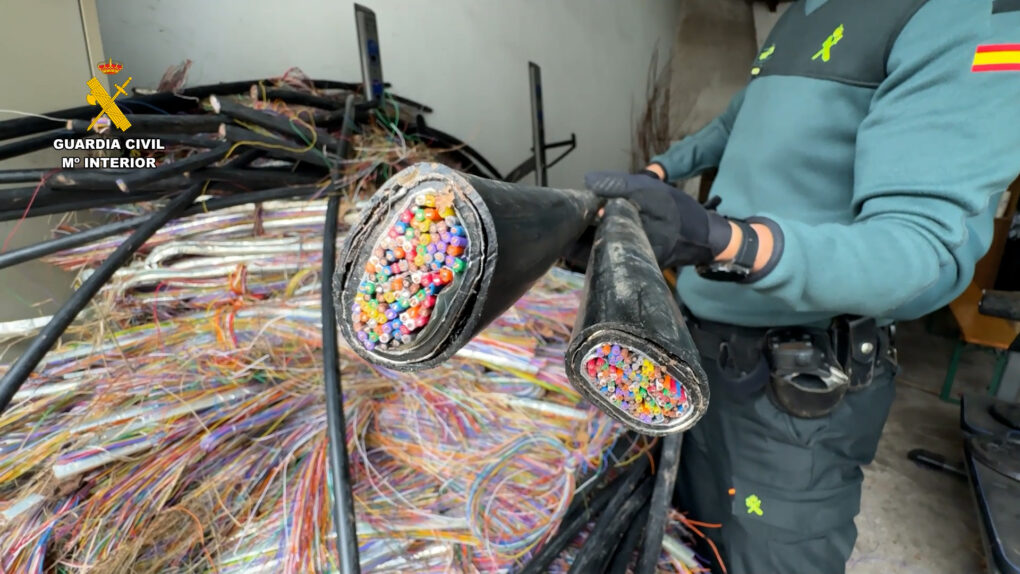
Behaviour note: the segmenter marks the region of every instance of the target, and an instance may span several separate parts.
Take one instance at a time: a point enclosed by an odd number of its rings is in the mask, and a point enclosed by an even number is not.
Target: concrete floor
[[[954,572],[978,573],[983,571],[984,563],[976,516],[968,486],[965,480],[944,472],[936,472],[917,466],[905,457],[915,447],[940,453],[957,463],[962,457],[962,441],[959,424],[959,407],[942,401],[937,396],[944,379],[954,341],[943,317],[937,317],[935,330],[947,329],[942,336],[930,334],[921,322],[900,325],[897,341],[902,368],[897,387],[897,397],[884,431],[874,463],[866,467],[862,510],[856,521],[859,533],[857,545],[848,566],[848,574],[940,574]],[[978,391],[987,385],[993,369],[992,357],[978,350],[964,354],[953,391]]]

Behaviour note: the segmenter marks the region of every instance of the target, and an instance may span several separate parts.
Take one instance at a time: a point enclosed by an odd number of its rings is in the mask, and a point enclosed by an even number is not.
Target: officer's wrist
[[[753,223],[749,226],[754,230],[758,238],[758,250],[756,255],[752,272],[757,272],[764,268],[771,258],[774,247],[774,239],[770,229],[765,225],[758,223]],[[727,222],[731,229],[731,235],[728,244],[715,258],[715,262],[730,262],[735,259],[743,240],[743,232],[741,228],[731,221]]]
[[[642,171],[642,174],[646,172],[651,175],[662,181],[667,181],[667,174],[664,167],[660,163],[656,162],[652,162],[645,167]]]

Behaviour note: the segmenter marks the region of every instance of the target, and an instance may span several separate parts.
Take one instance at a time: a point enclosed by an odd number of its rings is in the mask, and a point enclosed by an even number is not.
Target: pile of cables
[[[353,85],[309,80],[294,70],[279,78],[125,98],[134,137],[160,138],[167,150],[140,152],[159,166],[146,171],[0,170],[0,182],[32,185],[0,190],[0,217],[8,220],[91,208],[109,220],[92,228],[64,215],[51,241],[0,253],[2,267],[38,258],[78,274],[76,295],[52,318],[0,324],[0,336],[33,337],[28,352],[0,368],[8,406],[0,416],[0,569],[4,572],[339,572],[332,500],[337,475],[330,472],[325,360],[337,356],[361,570],[384,572],[585,571],[596,543],[611,557],[598,567],[620,573],[641,559],[663,572],[698,572],[706,562],[691,549],[702,525],[664,509],[678,441],[636,435],[584,401],[563,368],[584,282],[581,276],[554,268],[538,278],[440,366],[417,374],[371,363],[342,341],[330,344],[323,318],[333,250],[372,209],[368,199],[382,182],[410,164],[441,161],[475,177],[500,178],[483,158],[420,121],[422,106],[389,96],[383,109],[352,106]],[[100,123],[98,133],[86,130],[93,108],[49,113],[67,124],[54,130],[54,120],[35,118],[0,123],[0,151],[1,158],[51,145],[58,138],[124,138]],[[659,514],[661,542],[642,552],[641,533],[650,513]],[[620,516],[609,528],[599,516]]]

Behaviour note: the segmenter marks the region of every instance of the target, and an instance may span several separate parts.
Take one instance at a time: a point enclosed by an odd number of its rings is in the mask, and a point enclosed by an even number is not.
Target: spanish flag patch
[[[972,66],[972,72],[1015,71],[1020,71],[1020,44],[992,44],[978,46],[974,58]]]

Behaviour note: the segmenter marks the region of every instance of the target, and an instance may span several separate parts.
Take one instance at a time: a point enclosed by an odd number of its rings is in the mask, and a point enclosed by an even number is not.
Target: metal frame
[[[961,339],[956,341],[944,383],[939,395],[941,400],[955,404],[960,404],[959,399],[951,396],[952,388],[963,351],[967,348],[976,348],[993,354],[996,358],[995,368],[987,390],[989,395],[995,396],[998,392],[1009,357],[1009,350],[1002,350],[966,342]]]

